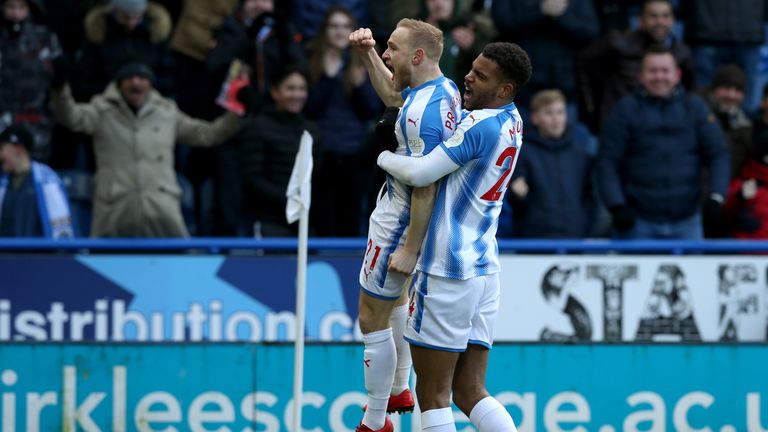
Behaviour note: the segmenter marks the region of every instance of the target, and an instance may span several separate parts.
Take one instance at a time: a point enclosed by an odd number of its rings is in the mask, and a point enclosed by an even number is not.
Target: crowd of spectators
[[[509,183],[498,235],[527,238],[768,238],[768,93],[766,28],[768,0],[378,0],[0,0],[0,163],[0,236],[71,237],[293,236],[297,227],[284,222],[285,192],[299,145],[306,130],[314,141],[313,195],[310,234],[327,237],[361,237],[384,175],[375,167],[375,123],[386,108],[376,96],[360,59],[349,49],[347,35],[358,26],[370,27],[382,47],[399,18],[417,17],[441,29],[446,40],[440,68],[463,89],[463,77],[486,42],[497,40],[516,42],[529,52],[535,72],[529,84],[516,96],[516,104],[525,118],[525,145]],[[248,72],[240,87],[223,92],[235,62]],[[246,113],[236,116],[221,100],[233,96]]]

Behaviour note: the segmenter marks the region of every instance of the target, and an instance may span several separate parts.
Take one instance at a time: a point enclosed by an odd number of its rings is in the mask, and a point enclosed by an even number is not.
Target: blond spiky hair
[[[404,18],[398,22],[397,27],[402,27],[410,30],[410,46],[413,48],[422,48],[427,56],[427,57],[436,62],[439,62],[443,49],[443,32],[439,29],[423,21],[409,18]]]

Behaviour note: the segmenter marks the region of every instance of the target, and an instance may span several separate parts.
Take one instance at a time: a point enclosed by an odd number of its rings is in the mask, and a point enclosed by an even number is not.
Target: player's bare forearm
[[[391,255],[389,265],[389,270],[409,275],[413,273],[418,259],[418,255],[426,235],[434,204],[436,192],[436,186],[434,183],[427,186],[419,188],[415,188],[412,193],[411,202],[410,222],[404,246],[397,250]]]
[[[429,223],[434,205],[436,193],[436,182],[424,187],[414,189],[412,193],[411,204],[410,223],[404,247],[408,251],[414,253],[418,253],[423,243]]]
[[[392,72],[386,66],[374,48],[370,48],[363,57],[363,62],[369,75],[373,87],[379,97],[386,106],[402,106],[403,102],[402,96],[394,89],[394,85],[392,79]]]
[[[394,85],[392,80],[393,74],[387,67],[375,49],[375,41],[370,30],[366,28],[362,28],[352,32],[349,36],[350,45],[354,48],[360,57],[367,71],[372,84],[377,94],[385,105],[390,106],[401,106],[403,102],[401,95],[394,89]]]

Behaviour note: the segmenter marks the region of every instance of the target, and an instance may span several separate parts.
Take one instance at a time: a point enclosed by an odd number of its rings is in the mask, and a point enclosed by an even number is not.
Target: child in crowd
[[[535,126],[524,131],[524,144],[511,183],[511,202],[514,216],[513,233],[514,237],[539,238],[581,238],[586,236],[590,227],[590,213],[593,207],[592,183],[590,179],[592,158],[588,153],[585,145],[577,140],[569,127],[565,96],[560,90],[542,90],[532,97],[530,122]]]

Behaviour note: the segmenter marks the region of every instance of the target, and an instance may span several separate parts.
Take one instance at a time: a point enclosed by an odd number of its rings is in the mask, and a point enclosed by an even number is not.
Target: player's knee
[[[452,398],[454,403],[462,412],[469,413],[477,403],[488,395],[488,394],[484,386],[472,383],[469,384],[455,385],[453,389]]]
[[[423,381],[430,381],[422,379],[421,381],[417,379],[416,384],[416,390],[420,408],[423,411],[442,408],[450,406],[451,396],[450,387],[436,381],[428,382]]]
[[[361,301],[359,308],[359,325],[362,333],[365,334],[385,329],[389,327],[389,317],[391,308],[382,307],[379,305],[364,301]]]

